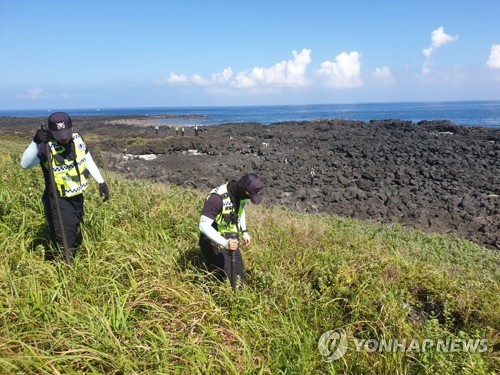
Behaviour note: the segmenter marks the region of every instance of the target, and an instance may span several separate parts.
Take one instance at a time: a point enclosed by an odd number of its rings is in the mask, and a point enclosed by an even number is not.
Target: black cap
[[[55,112],[50,115],[48,119],[48,127],[51,132],[53,137],[59,142],[66,140],[71,139],[72,135],[72,121],[68,114],[61,112]]]
[[[243,176],[239,181],[239,185],[246,191],[248,192],[251,202],[255,204],[259,204],[262,200],[262,196],[258,193],[265,187],[264,183],[258,175],[254,173],[248,173]]]

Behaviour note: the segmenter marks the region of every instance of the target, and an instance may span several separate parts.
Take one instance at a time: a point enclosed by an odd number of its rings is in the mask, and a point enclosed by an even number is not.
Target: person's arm
[[[239,219],[239,227],[240,231],[244,233],[247,231],[246,222],[246,217],[245,210],[243,207],[242,213]]]
[[[22,168],[27,169],[32,168],[40,163],[39,146],[48,142],[51,140],[51,134],[49,130],[45,128],[41,128],[36,131],[35,135],[31,144],[27,148],[24,152],[21,158],[20,164]],[[41,150],[43,154],[44,149],[41,149]]]
[[[38,156],[38,148],[39,144],[38,144],[33,141],[32,141],[28,147],[26,149],[23,154],[21,158],[20,164],[22,168],[27,169],[33,168],[35,166],[39,164],[40,164],[40,160]]]
[[[201,215],[199,223],[199,228],[200,232],[204,234],[205,236],[213,242],[227,249],[228,249],[228,244],[229,240],[224,238],[216,229],[212,227],[214,220],[204,215]]]
[[[107,185],[104,180],[101,174],[90,153],[91,152],[87,152],[86,157],[86,167],[88,171],[93,178],[99,185],[99,195],[105,203],[109,198],[109,191]]]
[[[243,241],[243,245],[245,246],[249,245],[251,240],[250,236],[247,231],[245,210],[243,207],[242,213],[239,220],[239,228],[242,233]]]
[[[86,166],[88,171],[95,181],[99,184],[105,183],[104,182],[104,180],[97,166],[94,161],[89,151],[86,155]]]

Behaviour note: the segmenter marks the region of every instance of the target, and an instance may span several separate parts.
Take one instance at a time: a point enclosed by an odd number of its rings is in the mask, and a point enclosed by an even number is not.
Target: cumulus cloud
[[[225,85],[226,84],[231,82],[231,78],[233,77],[233,73],[231,67],[229,67],[225,69],[224,68],[223,72],[214,74],[213,73],[211,81],[217,84]]]
[[[168,79],[167,80],[168,83],[175,84],[181,84],[188,83],[188,77],[184,75],[179,75],[172,72],[171,72]],[[160,84],[161,83],[160,81],[156,81],[156,83]]]
[[[450,36],[444,32],[444,28],[445,27],[441,26],[431,32],[431,45],[427,48],[423,49],[423,53],[426,59],[422,66],[421,72],[424,76],[430,73],[431,57],[438,49],[444,45],[458,40],[458,36]]]
[[[307,84],[306,73],[307,66],[311,62],[310,49],[304,49],[298,53],[297,51],[292,51],[293,59],[280,62],[268,68],[255,67],[249,72],[239,72],[232,83],[234,87],[243,88],[251,88],[259,86],[271,86],[292,87],[303,86]]]
[[[437,29],[432,31],[431,36],[431,43],[429,47],[424,49],[423,52],[424,55],[429,58],[437,49],[446,44],[456,41],[458,38],[458,36],[450,36],[444,32],[444,28],[445,27],[441,26]]]
[[[361,67],[360,58],[361,56],[358,52],[354,51],[349,53],[343,52],[334,58],[336,62],[326,61],[321,64],[317,72],[317,74],[322,80],[324,84],[336,88],[351,88],[363,86],[363,81],[361,78]]]
[[[190,76],[171,72],[167,80],[157,81],[153,84],[164,85],[181,85],[204,86],[214,92],[226,92],[230,90],[249,90],[261,92],[283,88],[303,87],[310,84],[307,74],[307,69],[312,60],[310,49],[304,48],[300,52],[292,51],[292,59],[284,60],[268,67],[255,67],[250,70],[234,73],[231,67],[225,68],[222,72],[212,74],[208,79],[196,74]],[[338,88],[353,88],[365,85],[361,77],[361,55],[356,51],[351,52],[343,52],[335,57],[335,61],[325,61],[321,63],[319,68],[315,73],[321,83],[329,87]],[[373,74],[379,81],[388,84],[393,84],[394,78],[389,68],[385,66],[380,68],[376,68]]]
[[[292,51],[293,59],[282,61],[270,67],[255,67],[249,71],[240,72],[235,75],[230,66],[219,73],[212,74],[211,79],[205,79],[198,74],[188,76],[171,72],[166,81],[155,81],[154,84],[185,85],[211,86],[214,87],[227,87],[241,89],[279,87],[297,87],[307,85],[306,71],[308,65],[311,61],[310,53],[311,49],[303,49],[300,52]]]
[[[491,46],[491,48],[489,57],[487,61],[487,66],[491,69],[500,69],[500,44],[496,44]]]

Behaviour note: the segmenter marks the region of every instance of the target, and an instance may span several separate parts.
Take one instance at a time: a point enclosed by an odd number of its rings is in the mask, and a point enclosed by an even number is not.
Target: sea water
[[[298,121],[311,121],[321,119],[336,119],[353,120],[367,122],[371,120],[392,119],[410,121],[416,123],[423,120],[448,120],[458,125],[481,126],[500,128],[500,101],[458,101],[454,102],[411,102],[387,103],[333,104],[299,105],[250,106],[205,107],[152,107],[118,108],[63,109],[0,110],[0,117],[46,117],[52,112],[62,110],[73,116],[154,116],[167,115],[180,117],[159,120],[158,123],[185,125],[218,125],[226,123],[233,123],[254,122],[266,125],[277,122]]]

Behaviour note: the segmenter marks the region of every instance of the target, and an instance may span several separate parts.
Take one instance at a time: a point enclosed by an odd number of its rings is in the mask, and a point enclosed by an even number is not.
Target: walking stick
[[[63,244],[64,256],[66,265],[71,265],[71,259],[65,231],[64,229],[64,225],[60,210],[58,198],[58,193],[57,188],[55,183],[54,174],[52,163],[52,155],[49,143],[45,141],[45,151],[47,156],[48,168],[50,184],[50,194],[52,194],[53,199],[59,224]],[[46,129],[45,125],[41,125],[42,129]],[[50,203],[50,195],[49,197],[49,205]]]
[[[231,271],[231,275],[230,279],[231,283],[231,286],[233,290],[236,290],[236,265],[236,259],[235,254],[236,250],[232,251],[230,249]],[[232,234],[231,238],[237,239],[237,235],[236,234]]]
[[[236,290],[236,264],[235,251],[231,251],[231,286],[233,290]]]

